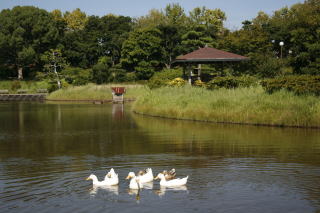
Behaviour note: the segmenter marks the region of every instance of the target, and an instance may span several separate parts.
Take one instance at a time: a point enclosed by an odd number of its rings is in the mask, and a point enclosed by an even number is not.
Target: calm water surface
[[[315,130],[224,125],[167,120],[140,116],[130,113],[130,105],[116,105],[17,103],[0,103],[0,212],[165,212],[273,212],[320,212],[320,130]],[[136,171],[149,167],[153,168],[154,173],[175,167],[179,177],[190,175],[187,187],[176,189],[160,188],[158,182],[153,183],[137,195],[135,191],[128,191],[128,181],[124,180],[129,171]],[[106,188],[93,188],[91,182],[85,180],[92,172],[101,179],[112,166],[119,173],[120,183],[118,187]]]

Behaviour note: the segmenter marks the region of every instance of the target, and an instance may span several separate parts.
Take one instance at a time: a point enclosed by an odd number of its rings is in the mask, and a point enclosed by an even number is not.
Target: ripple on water
[[[0,212],[138,212],[165,212],[169,210],[173,212],[244,212],[316,212],[320,207],[320,165],[319,156],[320,152],[319,131],[299,130],[215,125],[152,119],[134,118],[126,111],[121,119],[112,116],[112,105],[95,106],[89,105],[45,105],[13,103],[4,108],[16,107],[12,119],[7,115],[9,126],[0,121]],[[152,185],[138,193],[128,190],[128,181],[124,180],[130,170],[135,172],[151,166],[155,175],[162,170],[176,168],[178,178],[189,175],[187,187],[179,190],[167,189],[163,190],[156,181]],[[117,188],[93,188],[91,182],[84,180],[93,172],[101,180],[112,166],[119,173],[120,183]]]

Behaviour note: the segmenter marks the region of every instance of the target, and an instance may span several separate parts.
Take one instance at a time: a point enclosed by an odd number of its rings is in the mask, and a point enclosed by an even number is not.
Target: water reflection
[[[95,196],[98,192],[98,190],[105,190],[107,192],[111,193],[115,195],[119,195],[119,186],[96,186],[94,185],[90,190],[90,195]]]
[[[159,190],[155,190],[155,194],[156,194],[160,197],[164,196],[166,192],[173,191],[186,191],[188,194],[188,191],[187,186],[170,187],[168,187],[160,186],[160,189]]]
[[[20,211],[31,212],[86,212],[90,210],[94,212],[140,210],[162,212],[163,210],[175,208],[184,212],[209,212],[215,209],[221,212],[316,212],[320,207],[320,131],[316,130],[223,125],[179,121],[151,118],[131,114],[128,105],[57,104],[19,103],[0,103],[0,201],[3,212],[16,212]],[[118,188],[93,188],[88,192],[88,183],[79,177],[86,177],[93,171],[99,176],[105,175],[107,168],[115,168],[120,177],[126,177],[129,171],[151,167],[154,171],[159,172],[166,168],[176,167],[178,177],[191,176],[186,189],[160,188],[159,183],[154,182],[140,191],[128,190],[128,183],[121,179]],[[138,200],[141,205],[137,205],[132,199]]]
[[[122,120],[124,117],[124,104],[120,103],[113,103],[112,106],[112,116],[113,120]]]
[[[140,195],[141,189],[128,189],[128,191],[127,191],[129,195],[131,195],[135,196],[135,198],[137,202],[138,204],[140,200]]]
[[[143,189],[145,189],[152,190],[153,188],[153,182],[149,182],[147,183],[143,183]]]

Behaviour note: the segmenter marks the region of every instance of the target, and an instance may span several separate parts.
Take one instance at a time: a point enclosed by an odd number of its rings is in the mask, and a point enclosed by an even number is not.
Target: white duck
[[[147,168],[146,170],[139,171],[138,176],[138,177],[140,181],[140,183],[147,183],[153,181],[154,179],[153,173],[151,168]]]
[[[143,188],[143,186],[141,182],[140,181],[139,177],[135,176],[134,172],[129,172],[128,177],[127,175],[126,179],[131,179],[130,181],[129,188],[132,189],[137,189],[141,190],[139,189]]]
[[[155,179],[160,179],[160,186],[170,187],[174,187],[186,185],[188,178],[188,176],[184,178],[178,178],[170,180],[167,181],[164,174],[160,173],[159,173]]]
[[[115,178],[115,180],[118,176],[118,173],[117,175],[112,167],[109,172],[106,174],[105,179],[106,181],[106,179]]]
[[[102,181],[99,181],[96,175],[92,174],[85,180],[92,180],[94,186],[109,186],[118,185],[119,181],[118,174],[115,173],[113,169],[112,168],[105,177],[106,178]]]

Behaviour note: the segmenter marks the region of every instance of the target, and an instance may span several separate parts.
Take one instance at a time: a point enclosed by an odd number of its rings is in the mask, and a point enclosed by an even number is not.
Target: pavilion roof
[[[247,57],[228,52],[208,47],[204,47],[182,56],[177,57],[175,61],[173,62],[195,62],[193,63],[200,62],[206,62],[225,61],[238,61],[249,60],[249,58]]]

